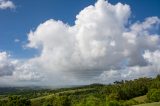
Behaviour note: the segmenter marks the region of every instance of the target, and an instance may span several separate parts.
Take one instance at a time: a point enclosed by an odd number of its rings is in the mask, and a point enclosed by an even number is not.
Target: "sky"
[[[125,79],[132,79],[142,77],[153,77],[160,73],[160,11],[160,1],[156,0],[152,1],[146,0],[84,0],[33,0],[0,0],[0,86],[9,85],[19,86],[30,85],[50,86],[67,85],[77,85],[95,83],[112,83],[113,81]]]

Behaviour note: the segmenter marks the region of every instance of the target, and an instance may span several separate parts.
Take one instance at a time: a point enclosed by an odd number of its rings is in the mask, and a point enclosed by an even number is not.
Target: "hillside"
[[[23,104],[25,106],[128,106],[147,103],[152,102],[156,102],[160,101],[160,75],[159,75],[155,78],[141,78],[133,80],[125,81],[117,81],[112,84],[107,85],[99,84],[93,84],[85,86],[75,87],[70,88],[50,89],[26,89],[18,88],[12,92],[12,90],[10,90],[6,93],[1,93],[0,100],[0,106],[13,106],[11,105],[22,106],[19,104]],[[17,90],[20,89],[22,90]]]

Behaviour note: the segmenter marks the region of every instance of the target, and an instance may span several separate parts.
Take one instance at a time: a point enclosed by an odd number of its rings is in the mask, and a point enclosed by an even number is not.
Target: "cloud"
[[[16,38],[16,39],[13,41],[17,43],[21,41],[20,40]]]
[[[114,70],[104,71],[101,75],[96,78],[99,82],[103,82],[103,83],[107,82],[111,83],[116,80],[129,80],[141,77],[152,77],[158,75],[160,72],[160,59],[159,61],[160,55],[160,51],[158,50],[157,50],[153,52],[152,52],[148,50],[146,50],[143,55],[144,59],[147,61],[147,65],[145,66],[138,66],[126,67],[119,70]]]
[[[26,46],[30,48],[36,49],[40,51],[39,55],[33,58],[25,60],[22,63],[19,59],[12,76],[16,79],[20,81],[31,81],[41,82],[49,85],[68,84],[79,84],[99,82],[107,83],[112,82],[116,80],[137,78],[143,76],[153,76],[159,73],[159,69],[156,64],[160,63],[158,60],[154,60],[159,56],[160,52],[158,52],[160,49],[160,39],[158,33],[160,21],[159,17],[148,17],[142,22],[138,21],[129,25],[129,18],[131,13],[130,6],[126,4],[117,3],[115,6],[103,0],[99,0],[94,4],[87,7],[80,11],[80,13],[76,16],[75,25],[71,26],[66,24],[59,20],[50,19],[45,22],[40,24],[36,29],[31,31],[28,35],[28,43]]]
[[[75,25],[71,26],[67,25],[60,21],[57,21],[52,19],[40,24],[34,32],[32,30],[29,34],[29,42],[28,47],[37,48],[41,49],[41,54],[39,58],[38,57],[39,61],[46,61],[49,63],[44,67],[48,68],[49,67],[52,72],[58,71],[76,75],[78,77],[84,77],[88,78],[88,76],[94,76],[99,74],[105,70],[113,67],[118,69],[118,65],[124,57],[122,53],[117,54],[123,51],[116,51],[116,49],[119,49],[119,44],[113,48],[114,42],[120,43],[123,42],[123,37],[119,36],[119,34],[123,35],[122,34],[124,28],[124,24],[126,24],[126,20],[129,16],[130,12],[130,9],[128,5],[123,5],[119,3],[114,6],[104,1],[99,1],[93,6],[89,6],[82,10],[76,17]],[[113,56],[116,57],[113,59],[109,59]],[[118,52],[113,55],[113,51]]]
[[[0,9],[4,10],[5,9],[12,9],[16,8],[15,4],[11,1],[9,0],[0,0]]]
[[[30,80],[34,81],[35,80],[39,80],[43,78],[35,71],[37,70],[33,65],[35,64],[32,64],[32,60],[24,60],[12,59],[8,53],[6,52],[0,52],[0,77],[9,76],[14,76],[16,79],[21,80]]]
[[[9,55],[5,52],[0,52],[0,77],[7,76],[11,76],[13,74],[14,66],[14,61],[10,61],[9,59]]]

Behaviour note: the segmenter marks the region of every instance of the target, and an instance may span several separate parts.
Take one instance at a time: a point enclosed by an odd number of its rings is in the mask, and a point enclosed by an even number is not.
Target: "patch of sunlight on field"
[[[147,96],[145,95],[143,96],[141,96],[133,98],[135,100],[141,103],[143,103],[147,100]]]

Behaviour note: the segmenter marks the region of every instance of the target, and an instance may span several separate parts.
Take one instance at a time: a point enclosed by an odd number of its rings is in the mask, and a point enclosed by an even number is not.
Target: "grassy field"
[[[155,102],[153,103],[149,103],[137,105],[134,106],[160,106],[160,102]]]
[[[147,96],[145,95],[143,96],[141,96],[133,98],[133,100],[135,100],[139,102],[140,103],[145,103],[146,99],[147,101]]]
[[[45,96],[43,96],[31,99],[31,102],[32,106],[41,106],[42,105],[40,101],[44,100],[45,99],[53,97],[52,96],[66,93],[70,93],[81,92],[89,90],[92,90],[94,88],[81,88],[83,89],[79,89],[71,90],[63,91],[52,94]]]
[[[41,105],[40,101],[44,99],[50,98],[55,94],[51,94],[51,95],[39,97],[37,98],[31,99],[31,102],[32,106],[41,106]]]
[[[144,103],[146,104],[133,105],[136,106],[160,106],[160,102],[148,103],[146,103],[144,102],[147,100],[147,96],[145,95],[143,96],[141,96],[133,98],[135,100],[139,102],[140,103]]]

